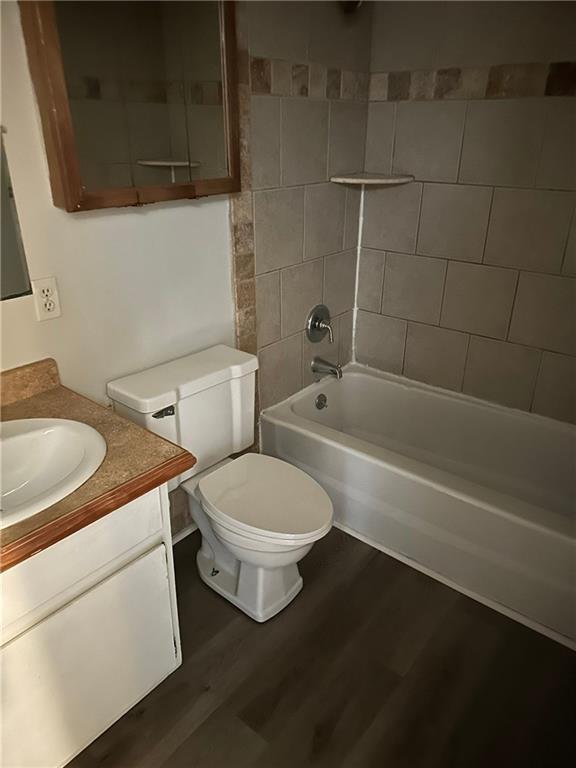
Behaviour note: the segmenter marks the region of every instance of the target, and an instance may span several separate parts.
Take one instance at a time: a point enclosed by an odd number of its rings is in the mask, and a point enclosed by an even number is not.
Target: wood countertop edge
[[[0,572],[8,569],[92,523],[194,466],[196,462],[195,457],[187,451],[175,456],[106,492],[100,496],[28,533],[12,542],[1,547],[0,552]]]

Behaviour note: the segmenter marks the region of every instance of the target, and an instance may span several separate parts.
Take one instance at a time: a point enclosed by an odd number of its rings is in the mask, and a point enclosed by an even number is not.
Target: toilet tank
[[[227,457],[248,447],[254,442],[255,372],[258,366],[257,357],[223,345],[219,345],[108,383],[107,390],[117,413],[190,451],[197,459],[195,466],[169,484],[170,488]]]

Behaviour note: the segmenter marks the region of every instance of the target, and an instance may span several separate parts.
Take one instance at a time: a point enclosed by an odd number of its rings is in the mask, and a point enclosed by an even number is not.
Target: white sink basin
[[[48,507],[71,493],[86,481],[97,469],[103,461],[106,451],[106,442],[96,430],[83,423],[62,419],[27,419],[4,422],[0,426],[0,458],[1,466],[0,489],[0,528],[11,525]]]

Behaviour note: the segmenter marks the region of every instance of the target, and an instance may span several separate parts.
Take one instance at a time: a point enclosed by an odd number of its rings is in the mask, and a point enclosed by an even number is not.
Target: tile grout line
[[[541,373],[543,367],[544,357],[544,351],[539,349],[540,355],[538,367],[534,381],[528,412],[534,413],[533,409],[535,401],[538,383]]]
[[[493,207],[495,195],[496,187],[492,186],[486,226],[486,231],[485,233],[481,259],[479,263],[484,264],[485,255],[486,251],[491,221]]]
[[[358,319],[358,299],[359,285],[361,248],[363,228],[364,216],[364,206],[365,186],[363,183],[361,186],[359,215],[358,224],[356,254],[356,262],[355,281],[354,300],[352,321],[351,362],[357,362],[356,353],[356,338]]]
[[[509,337],[511,328],[514,311],[518,293],[521,271],[517,269],[517,274],[514,293],[510,311],[510,315],[507,326],[506,334],[503,340],[508,342],[510,339]]]

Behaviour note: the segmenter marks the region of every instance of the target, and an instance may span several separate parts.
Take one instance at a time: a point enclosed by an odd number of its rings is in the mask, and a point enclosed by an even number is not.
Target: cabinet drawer
[[[64,765],[178,666],[175,650],[165,546],[160,545],[7,644],[0,650],[3,673],[2,698],[2,768],[50,768]]]
[[[104,578],[107,574],[106,567],[118,560],[120,568],[122,556],[156,535],[160,538],[162,527],[160,489],[156,488],[15,566],[0,574],[3,610],[2,643],[6,642],[17,634],[73,598],[77,594],[92,585],[97,578]]]

